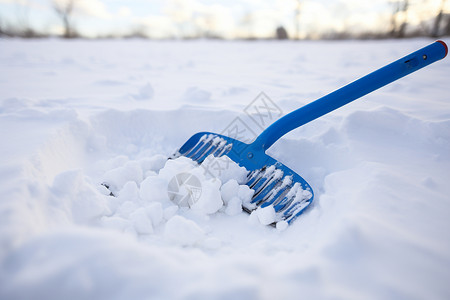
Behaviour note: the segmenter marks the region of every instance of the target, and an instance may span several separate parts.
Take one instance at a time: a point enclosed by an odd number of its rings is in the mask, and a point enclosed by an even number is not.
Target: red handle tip
[[[441,40],[437,40],[437,42],[441,43],[445,48],[445,52],[446,50],[444,57],[445,58],[447,56],[448,52],[448,48],[446,44],[446,43]]]

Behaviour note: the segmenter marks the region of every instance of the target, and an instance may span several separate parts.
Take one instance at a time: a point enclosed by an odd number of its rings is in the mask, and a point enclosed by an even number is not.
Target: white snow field
[[[223,171],[215,173],[184,158],[166,161],[192,134],[201,131],[221,132],[237,124],[249,134],[257,134],[282,113],[287,113],[433,41],[426,39],[396,41],[282,42],[164,41],[0,40],[0,299],[402,299],[450,299],[450,58],[438,62],[298,129],[285,136],[270,149],[270,154],[300,174],[314,188],[315,200],[305,213],[288,228],[264,226],[274,219],[270,210],[249,215],[240,209],[253,192],[240,184],[245,173],[231,162]],[[202,186],[191,207],[177,207],[168,195],[169,183],[177,174],[194,174]],[[265,114],[261,125],[253,112],[263,92],[280,109],[271,115]]]

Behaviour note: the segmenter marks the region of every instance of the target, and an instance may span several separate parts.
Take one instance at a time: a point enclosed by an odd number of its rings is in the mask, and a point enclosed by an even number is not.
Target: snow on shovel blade
[[[252,151],[250,145],[229,137],[218,134],[206,132],[200,132],[191,137],[174,155],[174,157],[183,156],[190,158],[200,164],[210,155],[217,157],[225,155],[235,162],[249,171],[245,184],[255,191],[250,203],[244,204],[243,210],[249,213],[259,207],[263,208],[272,205],[275,211],[275,222],[271,225],[275,225],[278,222],[285,221],[289,224],[295,220],[308,206],[313,201],[313,192],[311,187],[303,178],[287,167],[266,154],[262,151]]]
[[[265,151],[286,133],[349,103],[365,95],[435,62],[445,57],[448,52],[448,46],[442,41],[437,41],[373,72],[335,91],[284,116],[272,124],[259,135],[253,143],[247,144],[232,138],[217,134],[205,132],[198,133],[191,137],[178,151],[174,156],[184,155],[201,164],[210,155],[218,157],[226,155],[232,160],[249,171],[246,184],[255,191],[251,204],[244,204],[244,210],[251,212],[259,207],[263,208],[272,205],[276,214],[275,222],[285,221],[290,224],[310,205],[314,197],[312,189],[304,179],[290,169],[266,154]]]

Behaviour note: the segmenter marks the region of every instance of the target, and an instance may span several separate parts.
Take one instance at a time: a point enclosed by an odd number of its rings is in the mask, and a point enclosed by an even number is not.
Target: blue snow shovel
[[[173,157],[186,156],[200,164],[210,155],[217,157],[225,155],[235,162],[249,171],[246,184],[255,191],[251,202],[243,205],[243,209],[249,213],[258,208],[272,206],[275,211],[275,221],[272,225],[283,221],[291,224],[312,203],[314,196],[311,186],[299,175],[289,168],[265,153],[275,142],[288,132],[322,116],[363,96],[445,57],[448,52],[447,45],[442,41],[437,41],[377,70],[345,86],[280,118],[266,129],[250,144],[219,134],[207,132],[201,132],[194,135],[175,153]]]

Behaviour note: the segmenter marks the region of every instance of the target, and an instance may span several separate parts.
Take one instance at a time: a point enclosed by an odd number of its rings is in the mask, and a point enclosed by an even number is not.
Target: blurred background
[[[0,0],[0,37],[40,38],[45,37],[83,38],[95,39],[104,38],[190,39],[335,39],[358,38],[397,38],[421,36],[439,37],[450,34],[450,0],[373,0],[369,1],[353,0],[208,0]]]

